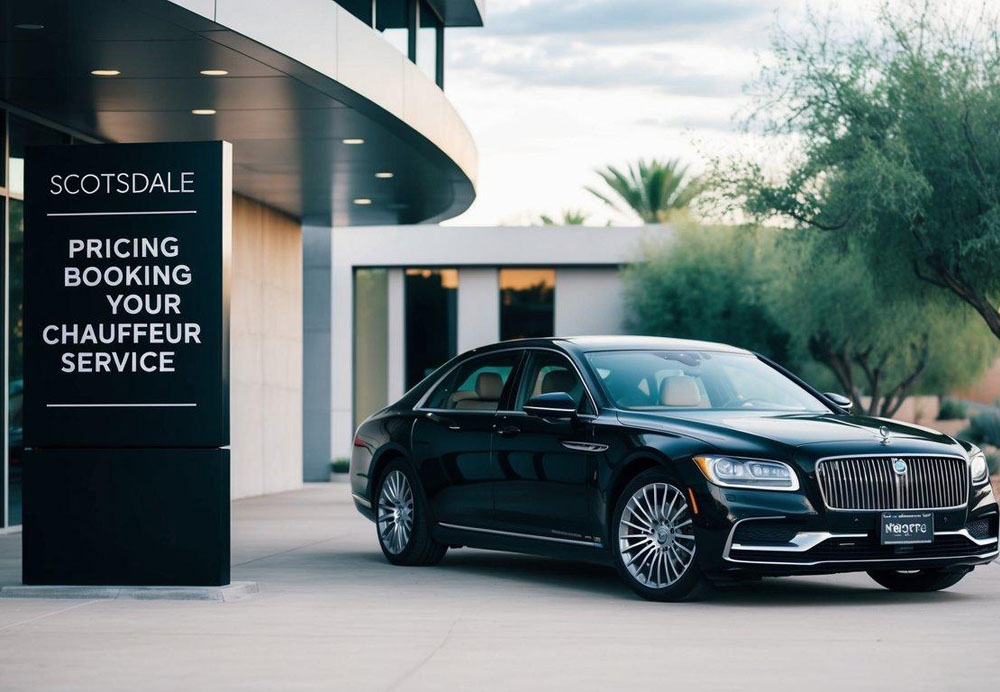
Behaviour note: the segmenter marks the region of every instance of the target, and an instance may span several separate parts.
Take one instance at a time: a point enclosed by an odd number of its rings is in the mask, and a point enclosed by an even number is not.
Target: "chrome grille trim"
[[[967,506],[971,481],[965,457],[946,455],[885,454],[879,455],[828,457],[818,460],[816,466],[816,478],[824,503],[828,509],[842,511],[941,510],[961,508]],[[893,461],[903,459],[908,465],[907,473],[899,476],[893,469]]]

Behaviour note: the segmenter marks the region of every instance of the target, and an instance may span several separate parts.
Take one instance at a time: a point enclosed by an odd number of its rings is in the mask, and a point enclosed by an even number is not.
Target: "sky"
[[[622,165],[639,158],[679,158],[697,173],[715,156],[739,155],[749,144],[737,127],[750,102],[742,88],[759,73],[760,60],[767,60],[771,31],[777,21],[787,29],[803,19],[807,5],[803,0],[486,0],[485,28],[449,30],[446,36],[446,93],[469,127],[479,149],[478,199],[467,212],[447,223],[451,225],[514,225],[535,222],[540,214],[560,215],[563,209],[581,209],[589,213],[588,224],[635,223],[633,218],[613,213],[583,188],[600,183],[593,169],[609,164]],[[836,11],[861,15],[878,7],[874,0],[839,0]]]

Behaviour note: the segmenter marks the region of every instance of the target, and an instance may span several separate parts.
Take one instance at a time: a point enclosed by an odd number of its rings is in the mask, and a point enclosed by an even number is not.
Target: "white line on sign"
[[[76,404],[70,403],[50,403],[45,406],[49,408],[109,408],[148,407],[152,408],[161,407],[177,408],[178,407],[196,407],[197,403],[80,403]]]
[[[116,216],[139,215],[168,215],[191,214],[197,214],[197,210],[163,210],[161,211],[120,211],[98,212],[75,212],[47,213],[46,215],[50,217],[65,217],[88,216]]]

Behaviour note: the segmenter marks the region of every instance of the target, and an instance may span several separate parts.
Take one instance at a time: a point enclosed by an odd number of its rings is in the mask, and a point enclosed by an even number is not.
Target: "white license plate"
[[[882,512],[880,523],[880,536],[882,545],[924,544],[933,542],[934,532],[934,516],[932,512]]]

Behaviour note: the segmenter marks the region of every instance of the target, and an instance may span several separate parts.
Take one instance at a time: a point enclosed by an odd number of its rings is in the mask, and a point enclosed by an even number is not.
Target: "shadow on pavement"
[[[946,604],[964,600],[976,600],[977,596],[962,592],[961,584],[948,591],[932,593],[892,593],[868,580],[867,575],[853,576],[857,583],[845,584],[834,575],[822,576],[767,578],[713,588],[696,603],[707,605],[742,606],[753,607],[875,605],[886,607],[919,604]],[[485,589],[487,580],[503,579],[555,590],[571,590],[620,599],[638,599],[620,579],[612,567],[542,557],[499,552],[451,550],[440,565],[430,569],[446,571],[450,576],[467,575],[483,579]],[[383,563],[387,567],[386,579],[409,580],[408,568],[391,568],[379,553],[352,553],[349,559]]]

